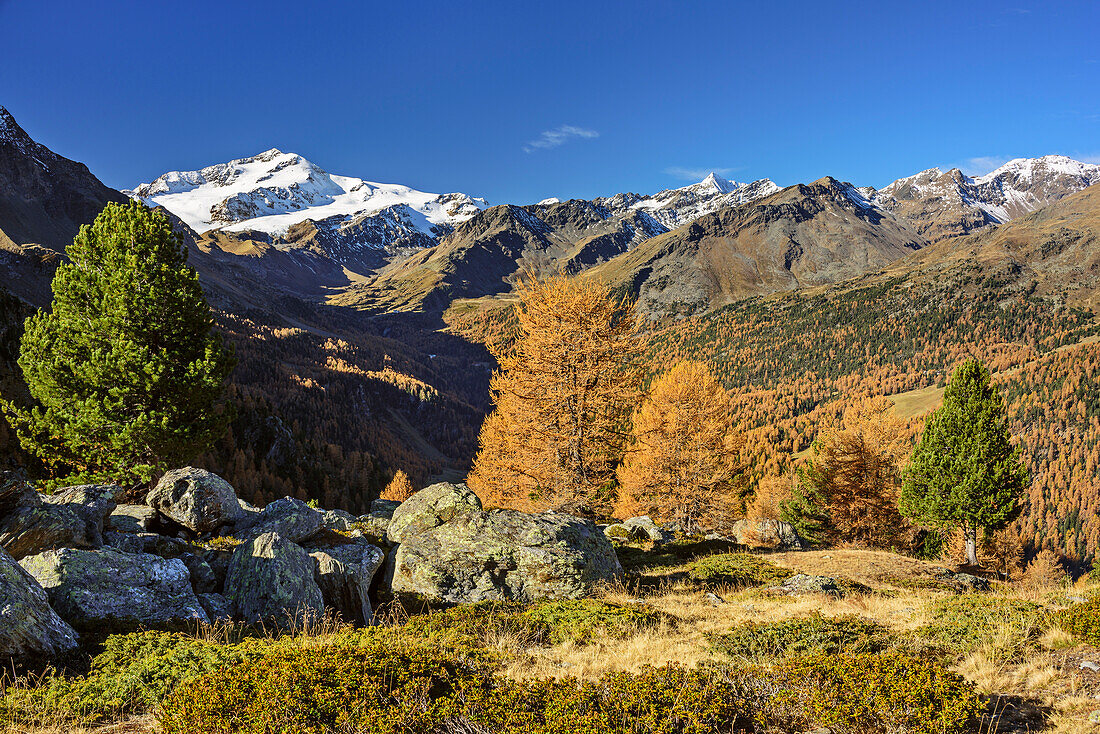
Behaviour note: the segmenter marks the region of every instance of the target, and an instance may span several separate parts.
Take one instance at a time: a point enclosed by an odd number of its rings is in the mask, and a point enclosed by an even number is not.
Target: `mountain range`
[[[32,309],[48,305],[50,279],[77,230],[109,202],[135,198],[166,210],[183,236],[217,318],[241,357],[232,388],[243,412],[210,463],[224,468],[255,502],[313,479],[350,509],[363,504],[396,467],[405,468],[418,484],[438,475],[459,476],[474,453],[493,363],[484,347],[453,326],[455,314],[485,314],[506,303],[519,273],[560,271],[602,278],[633,299],[662,341],[684,344],[697,315],[745,312],[745,319],[796,292],[818,297],[877,288],[912,296],[914,313],[936,314],[941,292],[955,300],[972,292],[985,303],[1018,300],[1046,304],[1029,309],[1100,308],[1100,186],[1100,167],[1058,156],[1013,160],[984,177],[931,169],[875,190],[828,177],[781,188],[767,179],[740,184],[712,174],[696,184],[651,194],[622,193],[607,197],[493,206],[466,193],[430,194],[404,186],[330,174],[299,155],[275,150],[190,172],[172,172],[122,193],[105,186],[87,168],[38,144],[0,107],[0,368],[0,391],[19,394],[14,358],[21,319]],[[12,438],[0,424],[0,450]],[[926,379],[925,371],[895,389]],[[943,369],[931,361],[922,370]]]

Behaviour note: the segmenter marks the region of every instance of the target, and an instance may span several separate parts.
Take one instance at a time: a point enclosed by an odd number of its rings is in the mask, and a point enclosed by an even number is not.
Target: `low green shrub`
[[[765,705],[766,720],[772,730],[803,731],[820,726],[836,731],[867,732],[905,732],[909,734],[940,734],[971,731],[982,706],[975,687],[958,675],[933,662],[896,652],[875,654],[812,655],[787,658],[766,673],[776,693]]]
[[[222,666],[261,656],[270,645],[267,641],[252,639],[236,645],[225,645],[201,641],[178,633],[142,632],[108,637],[100,654],[93,659],[88,675],[79,677],[52,675],[44,678],[34,687],[10,689],[5,699],[9,717],[33,723],[35,719],[65,718],[81,722],[100,722],[150,711],[181,682],[215,670]]]
[[[1086,602],[1076,604],[1056,614],[1055,620],[1064,630],[1080,640],[1091,644],[1100,646],[1100,599],[1093,599]]]
[[[692,581],[707,588],[724,587],[744,588],[780,584],[795,573],[790,570],[776,565],[759,556],[745,553],[728,553],[704,557],[691,564],[688,574]]]
[[[438,648],[406,640],[402,645],[332,646],[278,650],[262,658],[234,665],[181,684],[162,706],[165,734],[330,734],[364,730],[379,734],[427,734],[440,731],[491,731],[497,734],[709,734],[713,732],[804,731],[818,726],[860,733],[956,734],[968,730],[978,709],[978,698],[971,684],[933,663],[894,653],[823,655],[789,658],[773,667],[760,666],[688,669],[677,666],[645,669],[638,673],[612,673],[596,681],[556,680],[514,681],[491,677],[485,668],[439,655]]]
[[[411,633],[430,639],[449,638],[476,645],[483,643],[488,637],[506,635],[514,637],[530,645],[558,644],[567,641],[584,644],[601,632],[612,637],[624,638],[642,628],[650,627],[672,618],[643,605],[620,605],[593,599],[545,601],[529,605],[517,602],[489,601],[413,616],[405,623],[404,628]]]
[[[936,646],[958,653],[967,653],[984,644],[990,644],[1002,650],[1018,651],[1038,635],[1049,620],[1049,615],[1043,606],[1034,602],[979,593],[959,595],[934,601],[928,608],[930,621],[917,630],[917,634]]]
[[[389,734],[428,731],[451,715],[458,687],[481,685],[488,675],[488,668],[475,656],[460,658],[433,643],[387,634],[361,637],[358,646],[347,643],[277,649],[261,658],[229,666],[181,684],[162,704],[161,721],[166,734],[320,734],[324,732],[369,731],[373,734]]]
[[[809,617],[792,618],[780,621],[745,625],[711,637],[712,644],[716,650],[732,657],[762,660],[803,653],[878,652],[887,648],[892,637],[888,630],[879,624],[856,615],[827,617],[815,614]]]

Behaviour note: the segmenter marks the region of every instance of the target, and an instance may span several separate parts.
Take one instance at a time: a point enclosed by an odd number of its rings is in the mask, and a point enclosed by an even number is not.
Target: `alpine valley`
[[[519,275],[561,272],[609,281],[644,314],[655,365],[690,356],[708,361],[737,398],[741,428],[752,440],[751,481],[782,475],[808,448],[821,422],[840,415],[852,397],[885,395],[915,430],[941,396],[945,375],[960,357],[975,354],[996,370],[1035,481],[1020,531],[1034,547],[1054,541],[1072,561],[1090,562],[1100,548],[1100,191],[1100,167],[1057,155],[1013,160],[982,177],[931,168],[876,189],[827,177],[782,187],[768,179],[739,183],[712,174],[696,184],[654,193],[494,205],[467,193],[434,193],[327,172],[297,153],[272,150],[194,171],[174,171],[120,193],[103,185],[89,169],[38,144],[0,107],[0,356],[5,396],[23,392],[14,365],[23,318],[50,302],[50,279],[80,225],[90,223],[105,203],[133,198],[167,211],[184,236],[217,320],[240,359],[231,389],[239,410],[230,432],[204,460],[256,505],[287,494],[362,513],[395,469],[405,469],[419,487],[431,477],[459,478],[469,467],[489,402],[488,381],[495,364],[487,346],[508,338],[513,289]],[[19,456],[12,436],[0,421],[0,454]]]

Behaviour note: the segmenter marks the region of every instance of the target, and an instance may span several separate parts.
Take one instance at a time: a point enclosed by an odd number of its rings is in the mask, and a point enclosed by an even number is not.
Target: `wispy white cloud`
[[[1095,154],[1078,156],[1077,159],[1085,163],[1096,164],[1100,164],[1100,153]]]
[[[725,177],[741,169],[729,167],[688,167],[672,166],[663,170],[665,174],[681,179],[695,181],[702,180],[712,173]]]
[[[523,150],[528,153],[541,149],[546,149],[558,147],[575,138],[589,139],[600,137],[597,131],[572,125],[563,125],[553,129],[543,131],[539,137],[523,146]]]
[[[978,176],[986,174],[1007,163],[1011,158],[1003,156],[980,156],[967,159],[957,166],[966,174],[970,176]]]

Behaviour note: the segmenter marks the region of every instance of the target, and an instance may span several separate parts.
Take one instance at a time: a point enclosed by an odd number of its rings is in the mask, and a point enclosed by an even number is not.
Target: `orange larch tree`
[[[614,296],[606,284],[591,278],[568,278],[559,274],[541,281],[528,272],[519,285],[515,338],[506,349],[493,351],[500,365],[490,384],[494,410],[485,421],[479,438],[480,448],[467,482],[486,505],[532,511],[555,510],[590,516],[607,516],[615,498],[615,469],[620,462],[629,436],[629,416],[640,397],[643,374],[640,364],[642,344],[631,302]]]
[[[399,502],[403,502],[413,495],[415,491],[408,476],[405,471],[398,469],[391,480],[384,489],[380,495],[380,499]]]
[[[717,527],[744,510],[744,497],[741,491],[739,449],[733,422],[730,395],[704,363],[683,360],[655,381],[650,392],[634,416],[633,426],[634,444],[619,470],[620,500],[616,513],[624,515],[646,514],[659,521],[678,522],[687,531],[705,527]]]

